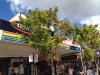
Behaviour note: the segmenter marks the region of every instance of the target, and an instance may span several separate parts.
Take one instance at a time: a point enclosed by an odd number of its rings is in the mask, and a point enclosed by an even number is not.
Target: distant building
[[[26,16],[24,14],[20,13],[18,13],[18,14],[14,16],[14,17],[9,20],[9,22],[15,21],[13,22],[19,22],[20,21],[19,17],[21,16],[21,17],[26,19]]]
[[[14,16],[14,17],[9,20],[9,22],[16,22],[17,24],[18,29],[21,25],[20,26],[20,21],[19,17],[21,17],[25,19],[26,19],[26,16],[24,14],[20,13],[18,13],[18,14]]]

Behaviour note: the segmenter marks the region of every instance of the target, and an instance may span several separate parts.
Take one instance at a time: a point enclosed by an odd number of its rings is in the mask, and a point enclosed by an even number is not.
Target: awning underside
[[[0,41],[0,57],[28,57],[29,55],[34,53],[35,55],[39,55],[39,52],[37,51],[33,48],[28,46],[29,45],[24,44],[12,43],[10,42]],[[74,50],[70,50],[62,49],[61,48],[59,49],[58,50],[57,56],[60,56],[72,53],[76,53],[78,52]]]
[[[29,47],[28,45],[22,44],[13,43],[2,41],[0,41],[0,57],[28,57],[29,55],[34,53],[35,54],[39,54],[38,51],[37,51],[33,48]]]

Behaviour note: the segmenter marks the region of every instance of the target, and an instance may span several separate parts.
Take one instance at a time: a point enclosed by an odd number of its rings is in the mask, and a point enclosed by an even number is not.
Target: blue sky
[[[43,10],[56,7],[57,5],[59,12],[58,10],[58,15],[59,19],[63,19],[66,18],[72,23],[79,22],[77,23],[84,24],[88,24],[86,25],[94,24],[92,25],[98,24],[99,26],[98,30],[99,28],[100,30],[100,0],[0,0],[0,19],[9,20],[15,15],[19,12],[25,12],[29,9],[31,9],[35,10],[33,9],[40,8],[38,9]]]
[[[9,2],[8,4],[6,0],[0,0],[0,19],[3,19],[9,21],[9,19],[11,19],[14,15],[10,8]]]

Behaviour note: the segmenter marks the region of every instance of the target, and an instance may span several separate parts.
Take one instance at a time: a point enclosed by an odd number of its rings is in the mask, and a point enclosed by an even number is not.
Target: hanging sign
[[[32,54],[30,54],[29,57],[29,62],[33,62],[34,58],[33,59],[34,55]]]

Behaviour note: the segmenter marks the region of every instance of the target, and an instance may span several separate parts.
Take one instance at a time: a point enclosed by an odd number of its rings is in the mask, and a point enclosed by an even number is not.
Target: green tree
[[[21,29],[26,30],[27,30],[31,33],[27,36],[24,37],[27,38],[29,41],[29,45],[33,47],[37,50],[39,50],[40,54],[41,55],[45,58],[44,59],[48,61],[50,59],[53,64],[53,60],[57,60],[57,54],[59,55],[58,53],[59,43],[61,43],[63,39],[65,39],[66,36],[65,35],[67,30],[69,30],[70,28],[70,27],[69,25],[69,29],[68,29],[68,25],[67,23],[69,22],[64,22],[60,20],[57,18],[57,14],[58,10],[57,7],[54,9],[50,8],[49,10],[37,10],[39,9],[33,10],[29,10],[29,15],[26,15],[26,19],[23,19],[21,16],[20,19]]]
[[[74,30],[75,28],[75,35],[76,33],[74,40],[80,44],[81,46],[85,46],[86,48],[85,52],[83,56],[85,60],[90,60],[91,62],[94,58],[95,54],[95,51],[98,47],[99,49],[100,43],[100,39],[98,35],[99,35],[99,31],[95,28],[98,26],[89,25],[88,27],[88,25],[84,25],[83,28],[81,28],[77,25],[76,24]]]
[[[86,51],[85,50],[83,57],[85,61],[86,59],[87,63],[91,64],[91,60],[92,62],[94,57],[95,51],[95,50],[91,48],[87,48]]]

